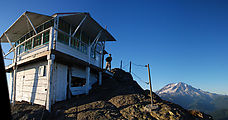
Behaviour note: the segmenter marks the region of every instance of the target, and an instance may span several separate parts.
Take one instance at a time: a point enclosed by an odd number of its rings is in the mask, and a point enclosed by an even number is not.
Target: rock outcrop
[[[112,71],[114,74],[113,78],[108,78],[103,80],[101,86],[95,84],[92,89],[88,95],[84,95],[74,96],[72,99],[56,103],[56,104],[52,106],[52,112],[50,113],[45,112],[43,116],[47,119],[64,119],[93,120],[118,119],[135,120],[139,119],[158,120],[168,120],[166,119],[175,120],[190,120],[194,119],[203,120],[212,120],[211,116],[198,111],[192,111],[187,110],[176,104],[163,100],[153,92],[153,99],[154,105],[158,106],[157,109],[149,111],[145,109],[145,105],[146,106],[150,104],[150,96],[148,90],[144,90],[138,85],[136,81],[134,81],[130,73],[128,73],[120,69],[113,69]],[[27,118],[23,116],[19,116],[21,117],[16,117],[16,119]],[[40,119],[41,115],[37,118],[37,114],[33,119]],[[25,116],[30,114],[31,111],[26,114],[24,114]]]

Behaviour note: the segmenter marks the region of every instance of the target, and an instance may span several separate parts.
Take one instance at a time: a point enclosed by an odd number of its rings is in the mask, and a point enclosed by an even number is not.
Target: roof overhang
[[[105,29],[94,20],[89,14],[89,13],[78,12],[70,13],[57,13],[51,16],[44,15],[26,11],[26,12],[21,15],[1,36],[0,39],[1,42],[8,42],[6,35],[7,35],[11,42],[13,42],[17,41],[21,37],[33,29],[25,15],[27,15],[34,27],[36,27],[45,22],[52,19],[57,16],[61,17],[60,18],[73,25],[78,26],[84,17],[87,15],[87,17],[81,27],[82,27],[83,31],[84,31],[92,38],[96,38],[97,34],[102,30],[101,37],[100,35],[99,41],[116,41],[114,37]]]
[[[0,38],[1,42],[8,42],[8,41],[5,35],[3,34],[5,33],[7,35],[11,42],[13,42],[17,41],[21,37],[33,29],[25,15],[29,16],[28,17],[31,21],[34,27],[36,27],[45,22],[53,18],[52,16],[49,16],[35,13],[26,11],[26,12],[21,15],[8,29],[9,30],[7,30],[2,34]]]
[[[81,27],[82,27],[82,30],[86,32],[91,38],[95,38],[98,34],[100,31],[101,30],[102,30],[101,37],[100,35],[99,41],[116,41],[114,37],[105,29],[100,25],[91,17],[89,13],[76,13],[72,14],[68,13],[68,14],[61,16],[60,17],[60,18],[69,23],[73,25],[78,26],[85,16],[87,16]]]

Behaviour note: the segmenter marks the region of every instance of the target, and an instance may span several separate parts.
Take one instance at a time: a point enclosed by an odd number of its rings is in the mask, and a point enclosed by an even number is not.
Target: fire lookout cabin
[[[46,109],[51,110],[51,105],[58,101],[66,100],[68,98],[72,95],[87,94],[94,83],[102,84],[102,75],[104,55],[106,53],[105,49],[105,41],[116,41],[111,34],[94,20],[89,13],[75,12],[77,13],[57,13],[51,16],[34,13],[26,11],[1,35],[0,39],[2,43],[9,43],[11,47],[7,54],[3,53],[5,60],[12,53],[12,63],[5,68],[10,75],[9,93],[11,102],[20,101],[25,101],[46,106]]]

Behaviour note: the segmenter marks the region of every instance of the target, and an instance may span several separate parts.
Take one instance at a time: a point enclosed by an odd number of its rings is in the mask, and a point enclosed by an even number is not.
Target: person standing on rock
[[[106,61],[106,68],[105,66],[106,71],[108,68],[110,72],[111,70],[111,64],[112,58],[110,53],[109,56],[105,59]]]

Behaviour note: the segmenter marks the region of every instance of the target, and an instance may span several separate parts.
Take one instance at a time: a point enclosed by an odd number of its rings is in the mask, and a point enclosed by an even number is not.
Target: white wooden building
[[[10,81],[9,90],[11,102],[20,101],[26,101],[37,104],[45,105],[48,110],[51,110],[51,105],[58,101],[66,100],[68,98],[72,95],[87,94],[94,83],[102,84],[102,74],[104,50],[105,41],[115,41],[112,35],[92,18],[89,13],[75,12],[77,13],[57,13],[51,16],[34,13],[26,11],[4,32],[0,38],[2,43],[6,42],[10,44],[11,48],[4,56],[7,60],[7,55],[12,54],[13,52],[12,64],[6,65],[6,70],[10,75]]]

